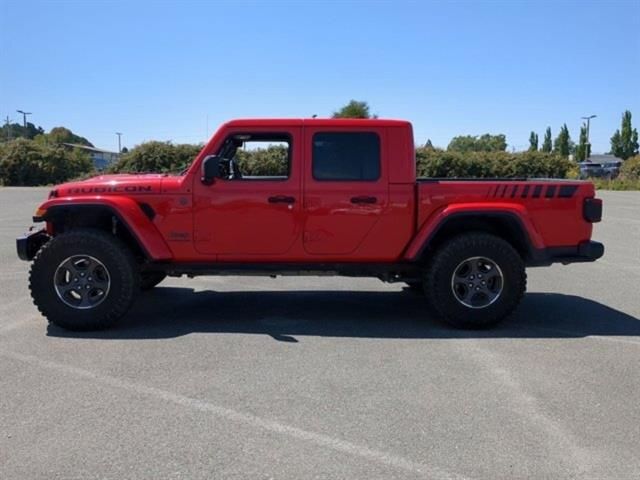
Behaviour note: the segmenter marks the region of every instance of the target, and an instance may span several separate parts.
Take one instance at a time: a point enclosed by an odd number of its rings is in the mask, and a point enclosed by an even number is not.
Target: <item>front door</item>
[[[345,256],[356,251],[362,244],[389,204],[387,165],[384,159],[384,128],[363,129],[342,127],[337,131],[331,127],[305,127],[305,155],[304,200],[305,219],[303,241],[305,251],[312,255]]]
[[[218,179],[211,185],[204,185],[197,180],[194,186],[194,233],[195,247],[200,253],[251,257],[285,254],[301,234],[301,174],[302,128],[287,128],[280,131],[260,129],[249,131],[231,130],[215,154],[225,159],[224,178]]]

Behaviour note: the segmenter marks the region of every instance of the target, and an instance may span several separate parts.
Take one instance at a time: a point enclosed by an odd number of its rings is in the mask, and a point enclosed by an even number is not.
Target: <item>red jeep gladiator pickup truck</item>
[[[223,125],[182,174],[140,174],[104,175],[55,187],[33,218],[47,226],[16,240],[19,258],[33,260],[29,282],[34,304],[50,322],[71,330],[95,329],[111,326],[127,312],[140,290],[152,288],[169,275],[337,275],[378,278],[386,282],[402,282],[425,292],[425,310],[459,327],[481,327],[498,323],[516,308],[526,289],[525,267],[596,260],[604,254],[603,244],[591,241],[592,224],[601,220],[602,206],[590,182],[535,179],[417,179],[412,126],[406,121],[338,119],[234,120]]]

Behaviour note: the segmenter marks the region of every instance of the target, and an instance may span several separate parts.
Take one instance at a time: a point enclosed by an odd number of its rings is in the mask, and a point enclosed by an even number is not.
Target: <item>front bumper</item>
[[[43,230],[31,231],[16,239],[17,256],[22,260],[29,261],[33,259],[39,250],[51,237]]]

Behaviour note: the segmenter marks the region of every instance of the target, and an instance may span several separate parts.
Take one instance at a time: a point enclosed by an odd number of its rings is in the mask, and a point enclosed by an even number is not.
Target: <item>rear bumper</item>
[[[51,237],[43,230],[38,230],[36,231],[29,232],[22,236],[16,239],[17,256],[22,260],[29,261],[33,259],[38,251]]]
[[[545,266],[557,263],[567,264],[571,263],[592,262],[600,258],[604,255],[604,244],[594,241],[585,241],[576,246],[564,247],[553,247],[537,250],[528,263],[528,266]]]
[[[578,256],[587,260],[585,261],[594,261],[600,258],[604,255],[604,246],[602,243],[594,241],[582,242],[578,247]]]

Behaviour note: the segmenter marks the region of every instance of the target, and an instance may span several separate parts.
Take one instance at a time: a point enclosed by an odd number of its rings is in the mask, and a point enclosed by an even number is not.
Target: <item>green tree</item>
[[[631,112],[627,110],[624,113],[622,117],[621,129],[618,129],[611,138],[611,151],[615,156],[626,160],[631,157],[638,154],[639,148],[637,129],[632,128],[632,116]]]
[[[479,136],[470,136],[472,135],[458,136],[454,137],[450,142],[447,148],[448,151],[469,152],[492,152],[505,151],[507,147],[506,136],[502,134],[495,135],[487,134]]]
[[[552,152],[553,148],[552,139],[552,135],[551,128],[547,127],[544,138],[541,150],[543,152],[548,153]]]
[[[530,135],[529,140],[530,145],[528,151],[538,151],[538,147],[539,143],[538,135],[533,130]]]
[[[591,147],[588,142],[587,133],[587,128],[586,124],[582,124],[580,131],[579,142],[576,148],[575,153],[575,158],[577,162],[582,162],[586,160],[590,157],[591,153]]]
[[[75,134],[70,130],[64,127],[53,127],[49,133],[37,135],[35,138],[36,141],[43,144],[58,145],[65,143],[76,144],[92,147],[95,146],[85,138]]]
[[[572,151],[573,145],[568,128],[565,123],[561,128],[559,133],[554,142],[554,153],[564,157],[568,157]]]
[[[28,139],[32,139],[39,135],[44,133],[43,127],[35,127],[34,123],[27,122],[27,126],[25,128],[22,124],[16,123],[12,123],[4,124],[0,129],[0,142],[9,141],[20,137]]]
[[[361,118],[359,119],[377,118],[377,115],[371,115],[370,111],[370,107],[366,101],[361,101],[351,100],[349,103],[333,113],[333,118]]]
[[[432,150],[436,148],[434,147],[431,140],[429,139],[428,139],[424,146],[424,148]]]

